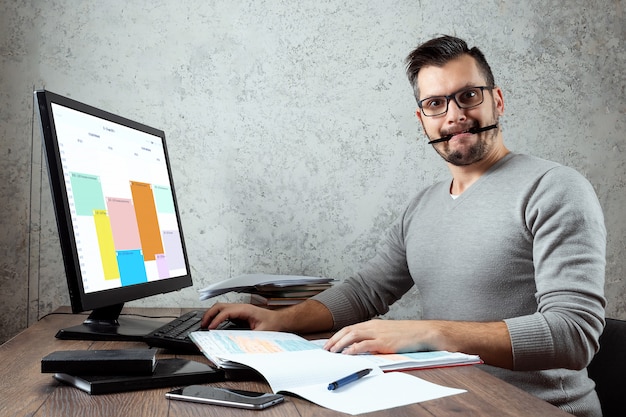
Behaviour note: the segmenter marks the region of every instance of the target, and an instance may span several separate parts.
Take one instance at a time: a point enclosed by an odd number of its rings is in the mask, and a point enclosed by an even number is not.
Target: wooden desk
[[[40,362],[43,356],[55,350],[89,349],[138,348],[147,346],[139,342],[103,342],[58,340],[54,336],[58,329],[78,324],[85,318],[81,315],[54,314],[44,318],[12,339],[0,346],[0,416],[32,416],[99,416],[103,417],[120,416],[146,417],[187,416],[203,416],[228,417],[232,416],[279,417],[283,416],[320,417],[346,415],[316,405],[300,398],[287,396],[285,403],[262,411],[253,411],[167,400],[164,395],[169,389],[157,389],[107,395],[91,396],[77,389],[56,382],[50,374],[42,374]],[[412,374],[429,381],[452,387],[467,389],[466,393],[369,414],[376,417],[465,416],[518,416],[566,417],[570,415],[488,374],[474,366],[458,367],[413,371]],[[242,380],[229,380],[215,385],[260,391],[269,391],[269,385],[260,377],[248,375]],[[131,308],[124,311],[156,317],[180,315],[185,309],[147,309]],[[209,363],[202,355],[176,355],[185,358]],[[174,357],[174,355],[159,353],[159,357]],[[56,312],[69,312],[66,307]]]

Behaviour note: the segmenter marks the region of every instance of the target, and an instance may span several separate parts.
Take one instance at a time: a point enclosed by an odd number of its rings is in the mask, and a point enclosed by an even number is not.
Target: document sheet
[[[366,357],[332,353],[324,350],[311,350],[281,353],[279,361],[273,353],[259,354],[234,354],[226,355],[227,359],[244,364],[256,370],[264,376],[275,393],[281,392],[295,394],[324,407],[353,415],[391,408],[462,393],[466,390],[446,387],[428,382],[409,374],[398,372],[385,373],[379,368],[373,367]],[[329,383],[365,368],[373,368],[371,373],[357,381],[335,390],[328,390]]]

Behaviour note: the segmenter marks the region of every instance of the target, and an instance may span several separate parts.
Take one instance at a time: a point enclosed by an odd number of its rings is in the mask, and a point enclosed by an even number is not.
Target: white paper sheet
[[[466,391],[433,384],[408,374],[398,372],[384,373],[364,357],[331,353],[324,350],[312,350],[281,353],[279,362],[274,354],[228,354],[223,358],[241,363],[254,369],[264,375],[274,392],[286,392],[298,395],[321,406],[353,415],[391,408],[461,393]],[[373,368],[372,372],[367,376],[336,390],[328,390],[329,383],[365,368]]]
[[[450,388],[431,383],[406,373],[400,372],[390,372],[371,377],[367,376],[356,382],[334,391],[329,391],[324,384],[299,387],[290,391],[319,405],[338,411],[354,415],[402,406],[466,392],[465,390]]]

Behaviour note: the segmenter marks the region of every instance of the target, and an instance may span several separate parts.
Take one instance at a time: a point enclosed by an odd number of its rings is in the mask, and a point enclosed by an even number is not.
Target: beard
[[[481,161],[493,149],[499,128],[474,134],[478,136],[475,142],[471,144],[463,143],[458,143],[454,150],[450,145],[450,141],[441,142],[433,146],[436,152],[447,162],[456,166],[466,166]],[[479,127],[479,122],[475,120],[463,125],[456,125],[454,131],[465,130]],[[499,116],[494,112],[493,122],[484,125],[499,124]],[[439,133],[441,137],[446,136],[452,132],[443,130]]]

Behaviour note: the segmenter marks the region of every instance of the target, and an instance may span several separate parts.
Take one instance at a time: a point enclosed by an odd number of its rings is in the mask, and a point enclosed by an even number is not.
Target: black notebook
[[[156,349],[115,349],[111,350],[69,350],[53,352],[41,359],[41,373],[64,373],[74,375],[149,375],[153,373],[156,363]]]
[[[209,382],[224,381],[224,372],[199,362],[178,358],[158,360],[153,375],[134,375],[112,376],[99,375],[91,376],[76,376],[63,373],[55,373],[54,378],[59,381],[71,385],[88,393],[94,395],[140,390],[208,383]]]

